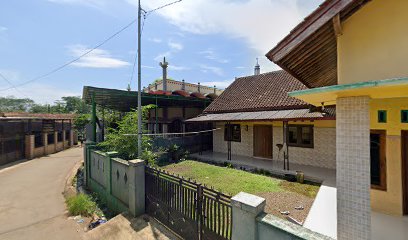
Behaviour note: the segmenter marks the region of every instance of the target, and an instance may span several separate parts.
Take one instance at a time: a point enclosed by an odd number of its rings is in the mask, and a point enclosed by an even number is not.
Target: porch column
[[[371,239],[371,216],[370,193],[370,129],[369,104],[370,98],[365,95],[360,97],[354,97],[338,98],[336,106],[336,165],[337,173],[336,177],[337,191],[337,239],[342,240],[358,240],[356,239],[366,240]]]
[[[35,135],[26,135],[25,138],[25,158],[29,160],[33,159],[34,157],[34,151],[35,139]]]

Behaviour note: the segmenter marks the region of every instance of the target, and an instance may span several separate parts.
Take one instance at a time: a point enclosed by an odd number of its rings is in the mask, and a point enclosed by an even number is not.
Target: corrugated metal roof
[[[325,109],[324,113],[320,112],[312,112],[308,109],[281,110],[269,111],[247,112],[228,113],[212,114],[208,114],[202,115],[198,117],[187,120],[187,122],[206,122],[229,121],[233,122],[242,121],[262,121],[285,120],[303,119],[316,120],[330,120],[335,119],[335,108],[330,107]]]

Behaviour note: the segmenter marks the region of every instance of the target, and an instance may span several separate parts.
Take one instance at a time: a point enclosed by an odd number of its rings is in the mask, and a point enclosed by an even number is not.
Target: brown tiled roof
[[[0,118],[12,118],[16,119],[18,118],[37,119],[56,119],[54,120],[63,119],[74,119],[76,115],[74,114],[50,114],[36,113],[16,112],[3,112],[5,113],[0,113]]]
[[[282,70],[262,74],[238,78],[216,99],[205,109],[205,113],[239,112],[277,110],[307,108],[308,104],[300,100],[288,96],[287,93],[292,91],[308,89],[306,86],[286,72]]]

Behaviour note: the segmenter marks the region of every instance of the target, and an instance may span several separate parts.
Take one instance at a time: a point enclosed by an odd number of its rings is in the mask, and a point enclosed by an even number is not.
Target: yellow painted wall
[[[408,130],[408,123],[401,123],[401,110],[408,110],[408,98],[398,98],[394,99],[372,99],[370,105],[370,113],[371,129],[387,130],[386,145],[386,164],[387,190],[385,191],[371,189],[371,201],[373,210],[389,214],[398,215],[402,215],[402,182],[401,169],[402,165],[401,150],[401,130]],[[387,123],[378,123],[378,110],[387,110]]]
[[[338,84],[343,84],[395,78],[408,76],[408,33],[407,29],[408,17],[408,0],[373,0],[367,4],[343,23],[343,35],[338,38]]]

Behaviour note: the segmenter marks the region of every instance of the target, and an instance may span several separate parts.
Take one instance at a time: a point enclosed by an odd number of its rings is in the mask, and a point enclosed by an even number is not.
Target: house
[[[288,96],[288,92],[308,89],[305,85],[283,70],[260,74],[238,78],[216,99],[207,107],[202,115],[196,118],[187,120],[190,122],[213,122],[217,130],[213,135],[213,152],[225,154],[225,160],[231,160],[234,155],[267,159],[280,161],[282,168],[289,169],[283,162],[284,158],[283,151],[291,163],[314,166],[323,168],[334,169],[336,165],[335,146],[335,108],[330,108],[323,111],[316,108],[312,109],[306,102]]]
[[[294,29],[265,56],[311,89],[293,91],[289,95],[310,104],[317,106],[336,105],[336,163],[337,211],[337,239],[376,239],[378,235],[372,235],[372,210],[393,215],[402,216],[408,214],[408,71],[406,64],[408,57],[408,34],[406,30],[408,1],[404,0],[383,1],[379,0],[327,0],[317,9]],[[396,224],[387,225],[389,221],[382,221],[381,226],[382,238],[405,239],[407,226],[405,218],[397,218]],[[397,224],[402,228],[398,231],[390,231]],[[398,237],[400,231],[405,233]]]
[[[30,159],[54,153],[68,148],[73,146],[76,135],[72,127],[72,122],[74,118],[74,114],[35,114],[20,112],[1,113],[0,118],[0,165],[5,164],[22,159]]]

